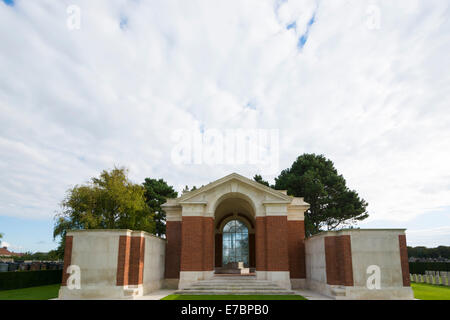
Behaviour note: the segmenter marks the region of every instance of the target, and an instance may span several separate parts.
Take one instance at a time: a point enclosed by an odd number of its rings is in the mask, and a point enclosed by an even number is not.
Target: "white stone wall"
[[[394,230],[353,230],[351,233],[352,263],[354,284],[355,287],[366,287],[367,277],[367,268],[372,265],[380,266],[381,275],[381,288],[398,287],[403,287],[402,271],[400,258],[399,235],[404,233],[402,231]]]
[[[68,232],[67,236],[73,236],[71,264],[79,267],[81,272],[80,275],[81,285],[80,289],[70,289],[66,286],[62,286],[59,293],[59,299],[131,299],[161,288],[164,280],[165,256],[165,245],[166,241],[151,235],[144,232],[137,232],[129,230],[83,230]],[[119,242],[120,236],[143,236],[145,240],[144,265],[143,268],[143,284],[136,286],[117,286],[117,273],[119,249]]]
[[[355,229],[353,230],[345,230],[333,232],[324,232],[309,238],[305,240],[306,252],[306,284],[309,289],[317,291],[325,295],[330,296],[336,299],[413,299],[412,288],[403,286],[402,271],[400,257],[399,235],[404,235],[404,229]],[[328,236],[340,236],[343,235],[349,235],[351,239],[352,267],[354,286],[336,286],[327,284],[326,269],[325,246],[324,238]],[[373,273],[367,273],[368,266],[378,266],[380,270],[380,289],[370,289],[367,285],[368,278]]]
[[[162,286],[164,281],[165,263],[165,247],[166,243],[165,240],[149,235],[145,235],[145,250],[144,265],[143,284],[144,294],[153,291],[160,289]]]

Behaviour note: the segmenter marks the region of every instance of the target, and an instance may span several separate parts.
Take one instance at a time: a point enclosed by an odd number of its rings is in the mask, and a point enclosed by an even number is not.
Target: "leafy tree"
[[[0,233],[0,239],[2,239],[4,234],[2,233]]]
[[[255,179],[253,180],[268,187],[270,187],[269,183],[267,181],[263,180],[262,176],[260,175],[255,175],[253,179]]]
[[[68,191],[65,198],[61,203],[62,211],[56,215],[53,236],[55,238],[60,236],[62,240],[58,249],[59,256],[63,254],[66,231],[74,229],[126,229],[141,230],[153,233],[155,230],[155,224],[152,213],[149,209],[145,201],[144,194],[145,190],[143,186],[130,182],[127,176],[128,171],[124,168],[115,168],[110,171],[103,171],[98,178],[92,178],[88,184],[84,185],[76,186]]]
[[[155,179],[146,178],[143,184],[145,191],[144,195],[146,203],[150,210],[154,214],[155,228],[155,233],[157,236],[161,236],[165,234],[166,228],[165,224],[166,218],[166,213],[162,210],[161,205],[165,203],[167,198],[175,198],[178,196],[177,192],[162,179],[157,180]]]
[[[422,258],[426,259],[433,258],[435,259],[440,258],[450,259],[450,246],[439,246],[435,248],[429,248],[422,246],[419,246],[415,247],[408,247],[408,257]]]
[[[357,192],[348,188],[345,180],[342,175],[339,175],[332,161],[327,159],[323,155],[307,154],[303,154],[297,158],[290,168],[283,170],[279,176],[275,180],[275,188],[279,190],[288,190],[288,194],[299,197],[304,197],[305,201],[310,204],[310,208],[305,213],[305,228],[308,236],[318,233],[324,228],[327,230],[334,230],[345,226],[349,226],[368,217],[367,208],[367,202],[359,197]]]

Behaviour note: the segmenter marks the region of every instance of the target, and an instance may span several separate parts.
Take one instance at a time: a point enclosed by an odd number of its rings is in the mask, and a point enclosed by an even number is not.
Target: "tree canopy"
[[[55,238],[61,236],[62,240],[59,250],[63,251],[65,235],[68,230],[79,229],[124,229],[141,230],[153,233],[155,232],[155,222],[153,218],[154,215],[147,205],[144,196],[145,190],[143,186],[131,182],[127,176],[127,170],[124,168],[115,168],[110,171],[103,171],[98,178],[92,178],[88,184],[84,185],[78,185],[68,190],[65,199],[61,202],[62,211],[56,215],[55,220],[54,232],[53,234]]]
[[[419,246],[415,247],[408,247],[408,256],[410,257],[421,258],[443,258],[450,259],[450,246],[439,246],[435,248],[429,248],[422,246]]]
[[[358,221],[365,220],[368,216],[366,209],[368,204],[364,199],[360,198],[357,192],[348,188],[345,180],[342,175],[339,175],[332,161],[326,158],[322,155],[308,154],[303,154],[297,158],[290,168],[283,170],[275,180],[275,189],[280,190],[287,190],[288,194],[297,197],[304,197],[305,201],[309,203],[310,207],[305,213],[305,228],[308,236],[319,232],[323,230],[334,230],[345,226],[349,227]]]
[[[255,175],[253,179],[257,182],[264,185],[268,187],[270,187],[269,183],[267,181],[263,180],[262,176],[257,174],[258,175]]]
[[[146,203],[150,210],[154,214],[153,218],[155,223],[155,233],[157,236],[161,236],[165,234],[166,228],[166,213],[162,210],[161,205],[165,203],[167,198],[176,198],[178,195],[178,193],[162,179],[157,180],[157,179],[146,178],[143,184],[144,190],[145,190],[144,194]]]

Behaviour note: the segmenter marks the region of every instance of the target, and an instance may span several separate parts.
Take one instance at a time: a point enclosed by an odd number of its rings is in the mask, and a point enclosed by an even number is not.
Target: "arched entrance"
[[[242,261],[244,267],[249,267],[249,235],[247,226],[244,223],[237,219],[235,219],[228,222],[224,227],[222,233],[222,266],[232,267],[234,265]]]
[[[220,202],[215,211],[215,250],[214,254],[215,258],[215,273],[240,273],[239,262],[242,262],[244,268],[250,268],[250,272],[254,272],[256,263],[255,258],[255,216],[253,208],[247,199],[239,197],[227,197]]]

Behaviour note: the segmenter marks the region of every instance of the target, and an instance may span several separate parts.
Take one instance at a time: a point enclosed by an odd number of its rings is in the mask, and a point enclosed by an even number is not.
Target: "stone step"
[[[269,282],[265,283],[256,283],[258,282],[252,283],[244,282],[240,283],[234,282],[236,283],[230,282],[218,282],[214,283],[208,282],[198,282],[194,284],[191,285],[194,286],[223,286],[221,285],[230,286],[237,286],[235,287],[244,286],[273,286],[274,284]]]
[[[331,289],[331,293],[335,296],[346,296],[346,292],[345,288],[340,287],[336,287]]]
[[[247,290],[243,289],[237,290],[219,290],[215,289],[207,290],[189,290],[183,289],[185,290],[180,290],[175,292],[175,294],[186,295],[292,295],[296,292],[285,290]]]
[[[279,287],[271,286],[247,286],[243,287],[233,286],[227,286],[223,285],[225,286],[192,286],[188,288],[185,289],[188,290],[216,290],[214,289],[223,290],[239,290],[243,289],[248,290],[286,290],[284,289]]]
[[[211,279],[199,281],[182,290],[175,291],[176,294],[193,295],[198,295],[202,294],[209,295],[225,295],[229,294],[240,295],[272,295],[270,294],[279,295],[287,295],[296,294],[293,291],[284,289],[273,282],[268,280],[258,280],[254,277],[249,278],[245,277],[229,277],[229,278],[216,277]]]

